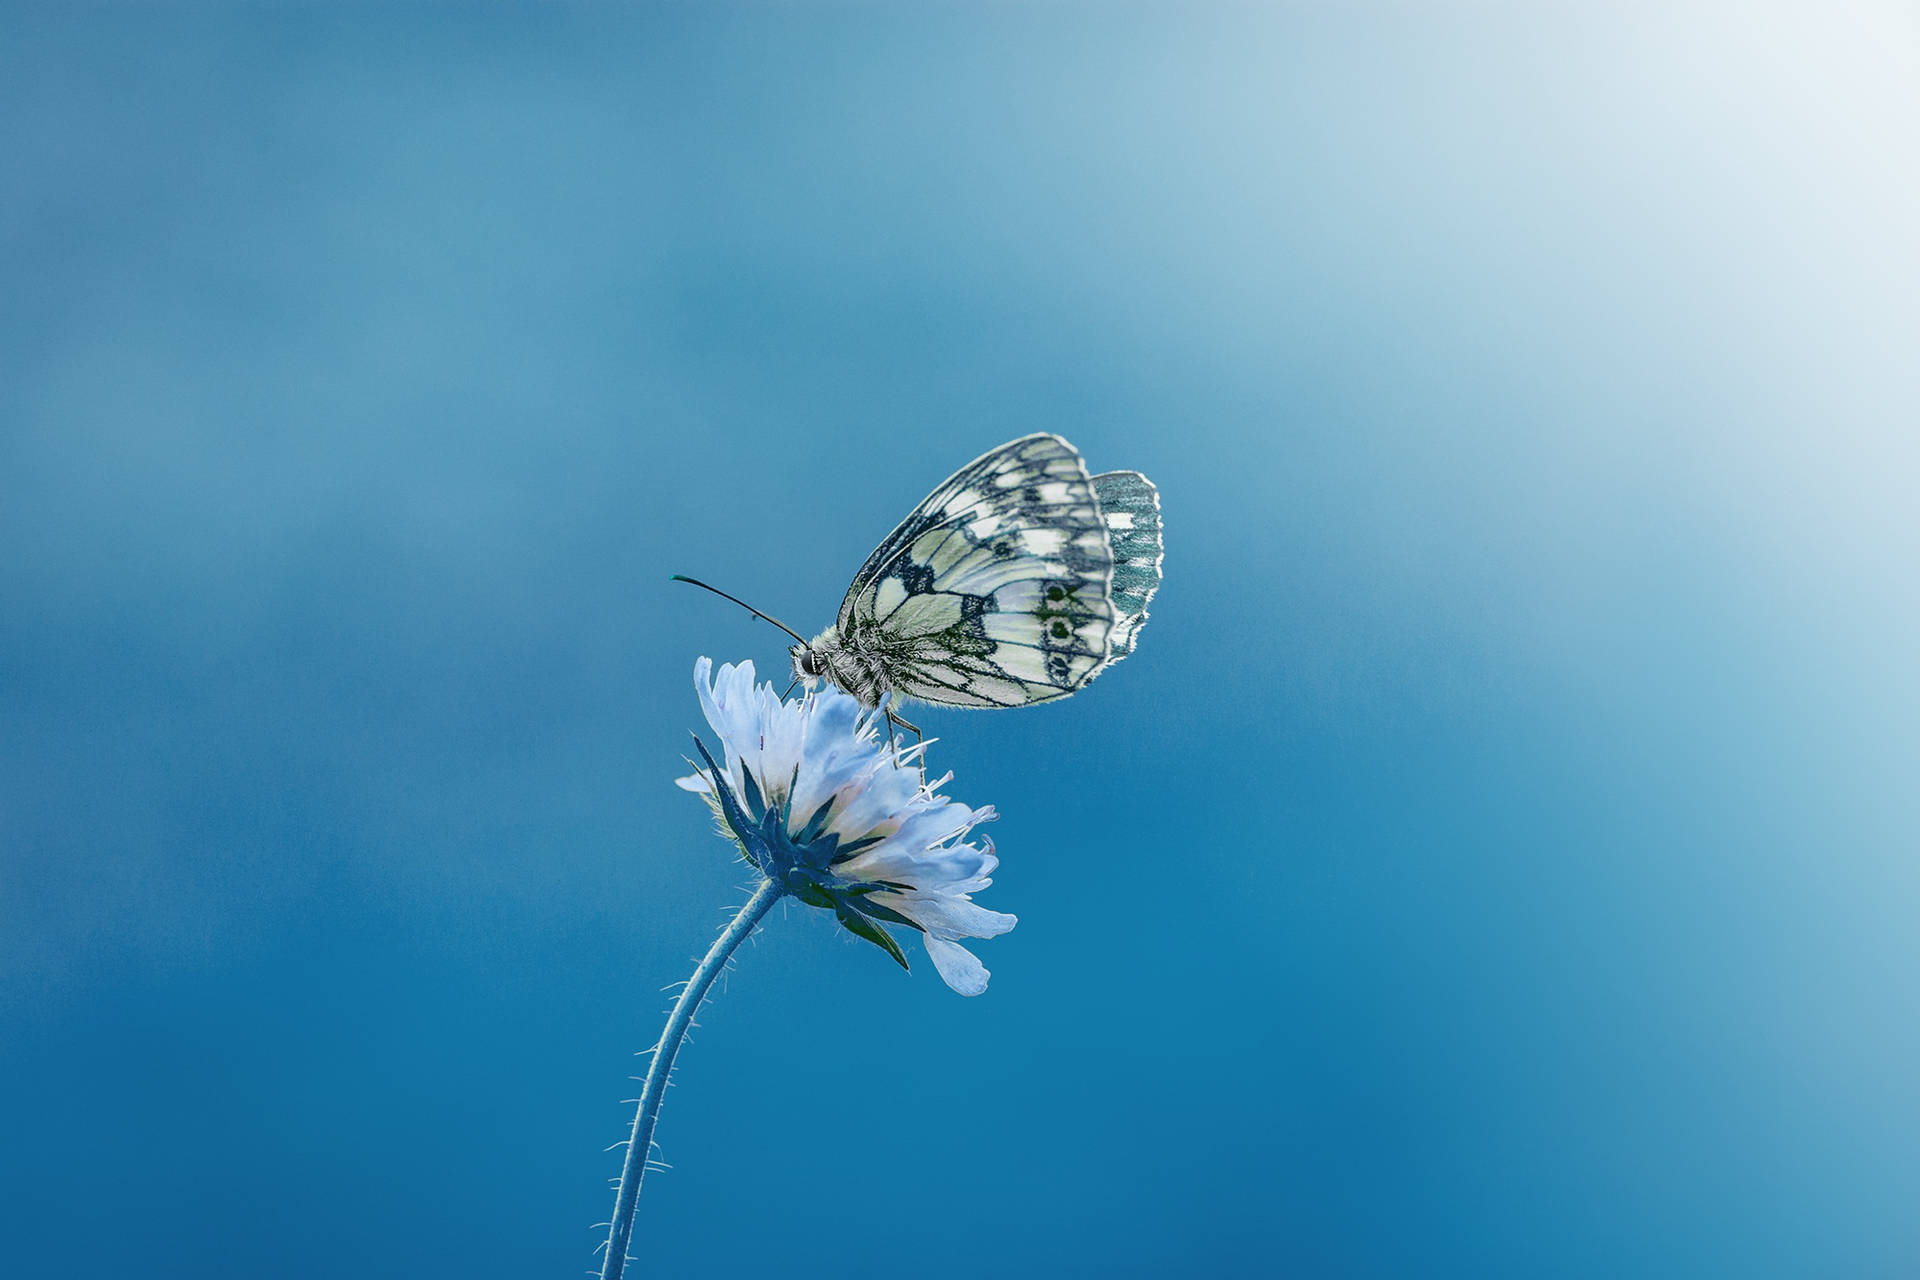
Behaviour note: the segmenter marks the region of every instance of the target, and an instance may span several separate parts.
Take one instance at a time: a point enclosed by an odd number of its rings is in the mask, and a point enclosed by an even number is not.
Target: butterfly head
[[[794,681],[809,683],[824,680],[858,696],[860,691],[850,685],[850,677],[855,676],[855,666],[849,666],[849,657],[837,628],[830,626],[812,639],[789,647]]]
[[[828,663],[824,653],[810,645],[797,644],[789,648],[794,679],[809,682],[824,678],[828,675]]]

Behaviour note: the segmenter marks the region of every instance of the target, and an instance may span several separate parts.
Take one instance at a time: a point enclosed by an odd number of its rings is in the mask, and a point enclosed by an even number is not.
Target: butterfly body
[[[962,468],[931,493],[879,546],[856,574],[832,626],[790,651],[796,680],[828,679],[870,708],[885,696],[959,707],[1018,707],[1069,695],[1131,651],[1160,578],[1161,544],[1157,490],[1134,471],[1090,476],[1076,450],[1060,437],[1042,433],[1010,441]]]

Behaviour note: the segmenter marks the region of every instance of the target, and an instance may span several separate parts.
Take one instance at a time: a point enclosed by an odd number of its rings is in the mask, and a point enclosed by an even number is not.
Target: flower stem
[[[693,973],[674,1006],[655,1049],[637,1110],[621,1176],[601,1274],[603,1280],[619,1280],[624,1272],[640,1186],[651,1152],[653,1134],[673,1062],[695,1015],[713,983],[731,955],[785,891],[770,880],[763,880],[747,903],[721,933]]]

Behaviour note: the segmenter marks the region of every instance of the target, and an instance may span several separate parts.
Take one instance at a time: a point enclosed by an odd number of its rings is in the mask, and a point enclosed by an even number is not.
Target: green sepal
[[[769,807],[764,796],[760,792],[759,786],[750,769],[743,767],[742,774],[745,807],[749,813],[758,813],[764,821],[769,811]]]
[[[804,903],[810,906],[835,909],[837,914],[840,909],[838,901],[809,877],[795,872],[788,877],[788,887],[790,892]]]
[[[924,928],[912,919],[888,907],[870,900],[867,896],[874,889],[862,889],[849,896],[849,905],[865,916],[895,924],[909,927],[924,933]]]
[[[830,859],[830,865],[837,865],[850,859],[858,853],[881,842],[887,836],[868,836],[837,845]]]
[[[758,834],[734,795],[725,775],[696,733],[692,739],[707,768],[711,789],[707,796],[709,801],[718,811],[722,821],[747,861],[765,873],[772,870],[755,851],[748,840],[749,833]],[[753,780],[749,774],[747,780],[750,786]]]
[[[802,846],[808,846],[821,839],[824,828],[832,815],[835,797],[829,795],[808,818],[798,835],[793,837],[795,844]],[[796,770],[796,781],[792,786],[797,786],[797,767]],[[837,847],[837,836],[834,840]]]
[[[890,934],[858,912],[841,903],[835,902],[835,910],[840,923],[850,932],[882,948],[905,970],[910,971],[910,966],[900,947]]]

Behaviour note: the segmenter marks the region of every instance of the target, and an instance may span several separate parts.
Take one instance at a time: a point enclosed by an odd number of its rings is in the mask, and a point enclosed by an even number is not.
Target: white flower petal
[[[873,900],[912,919],[930,935],[950,940],[965,937],[992,938],[1011,931],[1018,922],[1015,915],[987,910],[964,897],[933,893],[901,894],[882,890],[872,895]]]
[[[963,996],[976,996],[986,991],[990,973],[971,952],[955,943],[928,935],[923,940],[926,950],[938,973],[950,988]]]
[[[966,894],[986,888],[990,883],[988,857],[971,845],[928,848],[889,837],[881,843],[861,851],[837,869],[846,879],[862,881],[877,881],[905,885],[915,890]]]
[[[970,843],[944,844],[939,842],[965,833],[966,827],[954,830],[955,818],[944,810],[966,811],[964,806],[952,805],[915,813],[883,841],[860,852],[841,866],[841,873],[851,879],[888,881],[925,889],[943,888],[950,892],[970,893],[986,887],[998,863],[989,840],[982,849]]]

